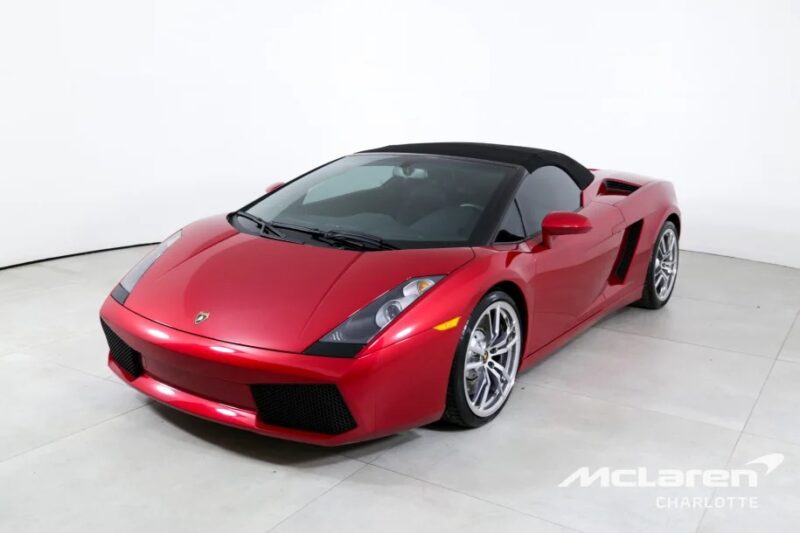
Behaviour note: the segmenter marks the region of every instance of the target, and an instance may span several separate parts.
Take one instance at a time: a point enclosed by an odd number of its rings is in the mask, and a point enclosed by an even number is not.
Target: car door
[[[534,171],[526,177],[517,194],[517,202],[529,240],[528,244],[533,255],[532,303],[530,339],[527,345],[530,352],[536,351],[588,318],[599,308],[622,238],[623,216],[615,206],[591,202],[588,206],[581,206],[581,191],[566,172],[556,166],[545,166]],[[585,234],[552,236],[545,247],[541,231],[543,218],[553,211],[576,211],[589,218],[593,228]]]

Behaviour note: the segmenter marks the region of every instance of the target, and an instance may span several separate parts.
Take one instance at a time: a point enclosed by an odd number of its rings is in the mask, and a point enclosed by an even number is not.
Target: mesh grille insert
[[[124,370],[135,377],[141,376],[144,372],[141,355],[140,353],[134,350],[123,341],[105,322],[101,320],[101,325],[107,340],[111,354],[112,359]]]
[[[250,386],[256,405],[259,419],[265,423],[278,426],[332,435],[343,433],[357,427],[355,422],[337,387],[332,384],[260,384]]]

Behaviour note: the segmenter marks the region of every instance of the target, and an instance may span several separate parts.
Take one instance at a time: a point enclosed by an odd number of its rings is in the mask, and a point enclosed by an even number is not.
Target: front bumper
[[[109,365],[118,377],[141,392],[169,406],[203,418],[270,436],[321,445],[332,446],[381,437],[438,420],[443,413],[451,364],[458,340],[459,330],[440,331],[429,330],[356,358],[335,358],[274,351],[228,343],[195,335],[161,325],[131,311],[108,297],[101,310],[101,320],[126,344],[141,355],[141,371],[137,377],[125,370],[109,355]],[[275,396],[260,397],[258,403],[252,392],[272,387],[281,390],[285,386],[296,394],[299,386],[309,386],[316,390],[325,390],[323,407],[329,407],[333,387],[337,391],[351,417],[351,425],[339,425],[335,434],[288,427],[281,421],[293,418],[292,401],[307,411],[316,402],[302,402],[303,394],[288,403],[277,401]],[[264,402],[281,410],[276,416],[267,417],[272,423],[265,422]]]

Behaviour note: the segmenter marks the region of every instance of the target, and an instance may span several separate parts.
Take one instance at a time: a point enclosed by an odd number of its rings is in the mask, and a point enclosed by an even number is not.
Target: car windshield
[[[316,233],[317,239],[332,245],[330,239],[320,239],[321,232],[331,235],[345,233],[351,244],[354,239],[367,237],[387,247],[408,248],[475,245],[492,231],[500,210],[506,202],[503,194],[520,170],[515,166],[464,159],[426,155],[358,154],[340,159],[313,171],[289,183],[246,208],[237,225],[245,231],[257,228],[267,237],[284,236],[311,243],[311,239],[299,235]]]

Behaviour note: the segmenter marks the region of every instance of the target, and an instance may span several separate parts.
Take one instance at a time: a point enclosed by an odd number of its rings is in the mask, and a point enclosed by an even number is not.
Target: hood
[[[361,252],[290,243],[237,232],[223,216],[193,224],[184,228],[182,236],[143,276],[126,301],[125,306],[143,316],[169,327],[222,341],[280,351],[301,352],[369,302],[411,277],[449,273],[475,256],[470,248],[458,248]],[[195,325],[195,319],[201,311],[210,314],[206,320]]]

